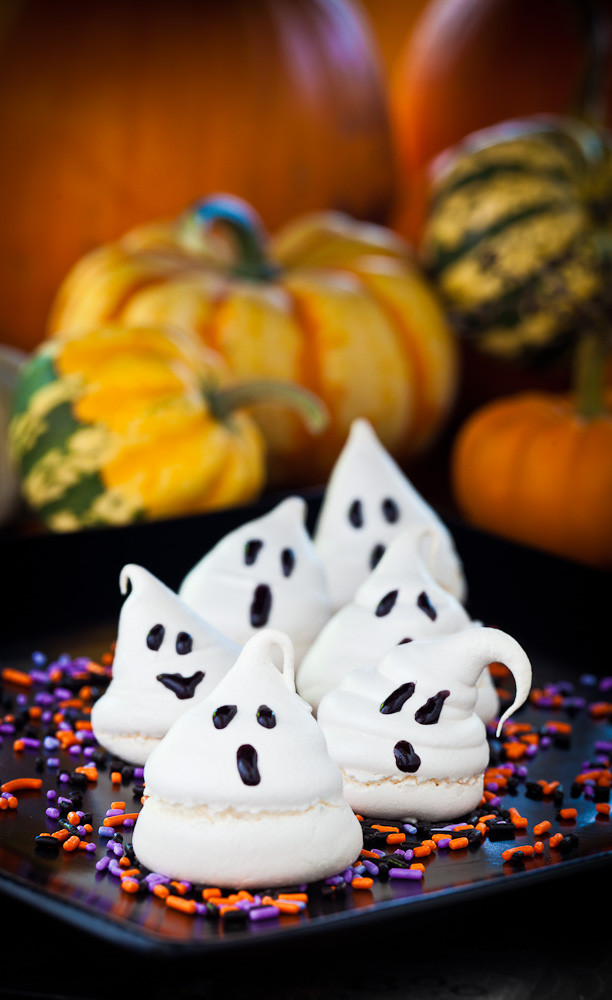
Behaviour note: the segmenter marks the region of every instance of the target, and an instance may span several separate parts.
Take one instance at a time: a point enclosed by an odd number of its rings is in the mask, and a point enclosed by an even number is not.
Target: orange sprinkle
[[[140,886],[139,882],[136,878],[132,877],[123,877],[121,880],[120,886],[123,891],[130,893],[135,893],[139,890]]]
[[[123,813],[117,816],[108,816],[103,819],[103,825],[109,827],[114,827],[122,824],[126,819],[131,820],[137,820],[139,813],[135,812],[133,813]]]
[[[216,898],[220,898],[222,895],[221,889],[217,887],[211,887],[209,888],[204,888],[202,891],[202,896],[203,900],[207,901]]]
[[[551,824],[549,820],[545,820],[535,825],[533,829],[534,835],[539,836],[551,829]]]
[[[528,826],[528,822],[527,818],[521,816],[516,808],[511,806],[508,811],[511,820],[515,827],[520,828],[525,828]]]
[[[507,757],[512,760],[520,759],[526,752],[526,745],[521,742],[509,742],[503,744],[503,748]]]
[[[289,892],[282,892],[277,894],[277,898],[282,899],[299,901],[304,902],[308,902],[308,897],[307,893],[303,893],[297,892],[293,893]]]
[[[12,747],[14,752],[18,752],[22,751],[25,747],[25,743],[24,743],[23,739],[19,738],[15,740],[14,739]]]
[[[544,845],[542,841],[536,841],[534,844],[534,853],[540,855],[538,854],[542,854],[544,849]]]
[[[158,897],[162,899],[166,899],[169,895],[170,891],[166,885],[158,883],[153,887],[153,894]]]
[[[502,857],[504,860],[508,860],[516,853],[521,853],[522,855],[529,856],[533,855],[534,851],[534,847],[530,845],[523,845],[510,848],[502,852]]]
[[[563,833],[559,832],[550,837],[549,842],[550,847],[556,847],[563,839]]]
[[[429,856],[432,852],[431,847],[426,844],[420,844],[422,845],[413,848],[413,856],[418,857]],[[458,838],[461,839],[466,839],[464,838]]]
[[[275,907],[282,913],[289,914],[294,914],[299,913],[301,909],[299,903],[277,898],[274,902]]]
[[[391,844],[403,843],[406,838],[404,833],[398,832],[388,834],[386,838],[386,843]]]
[[[170,884],[180,895],[185,895],[187,892],[187,886],[180,882],[173,879]]]
[[[80,821],[79,814],[74,811],[70,811],[67,815],[67,821],[73,825],[79,825]]]
[[[51,836],[57,839],[62,843],[67,840],[69,836],[69,832],[64,828],[52,832]]]
[[[388,826],[378,825],[372,824],[372,828],[380,832],[399,832],[399,827],[395,826]]]
[[[351,887],[354,889],[370,889],[373,884],[373,879],[369,877],[356,877],[351,880]]]
[[[80,837],[76,835],[68,836],[66,840],[63,843],[63,849],[67,851],[72,851],[78,848],[80,844]]]
[[[28,708],[28,714],[30,719],[39,719],[42,714],[42,707],[37,705],[33,705]]]
[[[9,792],[30,789],[40,789],[42,785],[42,779],[30,777],[22,777],[20,778],[15,778],[3,783],[0,787],[0,792]]]
[[[14,668],[6,667],[2,669],[2,680],[6,682],[28,687],[32,686],[32,678],[27,672]]]
[[[593,718],[601,718],[612,714],[612,702],[598,702],[590,705],[589,708],[590,713]]]
[[[610,816],[610,804],[601,802],[596,804],[595,808],[597,813],[604,816]]]
[[[115,802],[111,802],[111,804],[110,808],[114,810],[115,809],[120,809],[124,811],[126,807],[126,803],[123,801],[113,801]]]
[[[417,869],[423,872],[424,874],[425,870],[425,866],[421,863],[416,862],[410,865],[411,870],[412,869]]]
[[[374,852],[364,848],[362,848],[360,852],[360,856],[366,857],[369,858],[378,858],[379,856]]]
[[[469,846],[469,841],[467,837],[460,837],[458,838],[452,838],[450,841],[449,846],[451,850],[458,850]]]
[[[571,820],[576,819],[577,815],[577,809],[573,807],[567,807],[559,810],[559,818],[565,820]]]
[[[89,781],[96,782],[98,778],[98,773],[97,768],[93,765],[82,765],[75,768],[75,773],[80,773],[85,774]]]
[[[111,782],[114,784],[120,784],[122,779],[121,773],[116,771],[115,771],[111,773]]]

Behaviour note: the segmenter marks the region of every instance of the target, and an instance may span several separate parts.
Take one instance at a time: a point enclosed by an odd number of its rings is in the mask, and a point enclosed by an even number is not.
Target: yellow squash
[[[255,499],[265,483],[265,444],[253,420],[241,409],[232,409],[233,395],[222,360],[204,348],[195,335],[165,327],[126,328],[116,325],[96,326],[45,342],[23,363],[16,388],[8,436],[26,500],[52,530],[62,531],[205,511]]]
[[[315,443],[299,416],[275,404],[258,405],[253,411],[268,443],[270,481],[276,484],[323,482],[345,441],[352,420],[359,416],[368,418],[386,448],[400,460],[424,448],[440,428],[454,400],[458,377],[456,344],[441,307],[403,241],[386,228],[358,222],[346,215],[325,212],[302,216],[269,237],[251,207],[239,199],[221,195],[196,204],[178,219],[147,225],[130,232],[119,242],[96,249],[77,263],[60,288],[48,322],[50,335],[100,322],[119,321],[125,325],[168,322],[196,331],[206,345],[223,355],[234,377],[290,380],[307,388],[323,401],[329,414],[328,428]]]

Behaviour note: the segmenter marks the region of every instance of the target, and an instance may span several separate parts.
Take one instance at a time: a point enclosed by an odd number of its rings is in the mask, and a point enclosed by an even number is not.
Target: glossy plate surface
[[[512,719],[524,728],[520,735],[530,749],[517,761],[521,769],[513,788],[500,791],[499,809],[515,808],[528,824],[511,842],[487,839],[479,846],[454,851],[441,849],[422,859],[425,870],[421,881],[375,879],[369,889],[310,887],[308,907],[299,914],[237,924],[177,912],[149,892],[133,895],[122,890],[118,877],[94,867],[108,844],[97,832],[112,801],[125,800],[127,812],[140,809],[138,782],[125,775],[121,785],[112,782],[110,768],[99,770],[97,782],[85,782],[81,809],[92,814],[94,852],[79,849],[51,856],[36,846],[37,834],[54,831],[58,824],[46,816],[47,790],[61,794],[79,787],[66,780],[84,760],[76,752],[14,747],[14,736],[44,737],[43,722],[23,716],[32,704],[40,704],[41,684],[29,688],[4,682],[2,712],[4,727],[0,749],[0,783],[21,777],[41,777],[41,790],[17,791],[18,807],[0,811],[0,891],[70,924],[86,925],[93,934],[140,950],[177,955],[228,950],[263,940],[280,942],[301,936],[411,914],[440,906],[456,895],[493,897],[519,880],[544,879],[608,864],[612,859],[612,824],[596,803],[607,803],[606,766],[612,751],[612,688],[608,689],[609,658],[606,631],[612,594],[610,575],[589,570],[502,542],[449,521],[466,570],[471,615],[514,634],[530,655],[534,671],[533,692],[556,697],[526,706]],[[42,651],[51,662],[63,653],[99,662],[112,643],[121,602],[118,586],[119,569],[127,562],[141,563],[174,589],[194,562],[224,533],[270,506],[275,498],[259,506],[202,517],[64,537],[2,538],[3,559],[13,581],[3,628],[0,666],[30,670],[32,651]],[[501,856],[508,848],[534,844],[540,838],[544,849],[515,867]],[[575,781],[586,765],[599,775],[586,784]],[[310,525],[314,523],[320,498],[308,494]],[[532,828],[545,819],[551,822],[551,831],[538,838]],[[549,837],[559,831],[565,838],[560,847],[550,847]],[[504,764],[504,750],[491,741],[496,762]],[[569,807],[576,810],[575,818],[563,819],[558,810]],[[97,683],[95,675],[82,677],[80,684]],[[13,715],[18,723],[16,735],[9,732]],[[59,766],[49,766],[48,757],[59,757]],[[129,843],[130,829],[121,832]]]

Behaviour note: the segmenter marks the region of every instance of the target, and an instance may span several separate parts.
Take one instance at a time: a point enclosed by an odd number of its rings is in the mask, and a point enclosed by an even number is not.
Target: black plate
[[[607,631],[612,595],[612,577],[479,533],[447,517],[465,567],[470,590],[469,609],[474,617],[512,633],[532,658],[536,691],[562,681],[558,703],[548,708],[529,703],[512,720],[529,725],[536,749],[515,787],[501,794],[500,809],[516,808],[529,824],[512,842],[487,840],[480,846],[455,851],[441,850],[424,859],[425,873],[421,882],[375,879],[371,889],[346,889],[331,894],[321,886],[311,887],[308,908],[300,914],[241,925],[176,912],[148,893],[134,897],[121,890],[116,876],[96,872],[95,863],[107,850],[96,832],[112,800],[124,799],[129,810],[139,810],[138,790],[127,776],[120,788],[112,784],[108,767],[84,792],[83,808],[92,812],[96,852],[91,855],[81,850],[50,857],[34,846],[37,834],[57,828],[45,815],[47,790],[73,787],[58,783],[58,772],[72,773],[80,761],[62,750],[59,772],[36,762],[50,754],[33,749],[14,751],[13,737],[5,733],[0,750],[0,782],[26,775],[42,777],[41,791],[18,792],[18,808],[0,812],[0,891],[68,924],[77,924],[102,939],[145,952],[175,956],[215,953],[265,940],[273,943],[430,910],[461,898],[494,897],[505,888],[606,865],[612,860],[612,825],[574,781],[586,761],[601,763],[596,746],[612,741],[611,714],[593,715],[592,705],[612,700],[605,678],[610,669]],[[69,535],[4,536],[0,541],[5,578],[11,581],[3,624],[2,667],[30,668],[32,651],[40,650],[53,660],[62,653],[99,659],[112,643],[121,602],[117,579],[124,563],[139,562],[174,589],[195,561],[226,531],[272,507],[281,497],[273,495],[255,506],[199,517]],[[561,847],[551,847],[545,834],[543,853],[525,859],[523,868],[502,860],[502,851],[536,841],[532,826],[546,818],[565,837]],[[555,793],[534,799],[539,780],[560,783]],[[321,497],[315,491],[307,495],[310,526],[314,523]],[[32,691],[5,683],[4,694],[13,700],[21,693],[29,704]],[[571,734],[549,730],[553,720],[571,724]],[[576,808],[575,820],[560,819],[559,807]],[[492,740],[494,759],[503,759],[503,750]],[[4,715],[20,705],[20,699],[4,705]]]

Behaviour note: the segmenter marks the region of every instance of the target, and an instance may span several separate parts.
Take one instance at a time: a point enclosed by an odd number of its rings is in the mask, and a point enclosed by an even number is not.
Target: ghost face
[[[279,629],[290,635],[298,661],[330,615],[330,604],[322,565],[304,525],[305,505],[300,498],[290,497],[264,516],[247,523],[228,535],[190,571],[179,590],[181,598],[225,634],[242,645],[257,631],[267,627]]]
[[[141,566],[125,567],[122,577],[124,588],[131,582],[132,589],[121,610],[111,685],[92,709],[92,724],[98,741],[117,755],[133,763],[143,763],[154,745],[164,736],[170,726],[185,709],[208,694],[237,658],[240,648],[203,621],[172,592]]]

